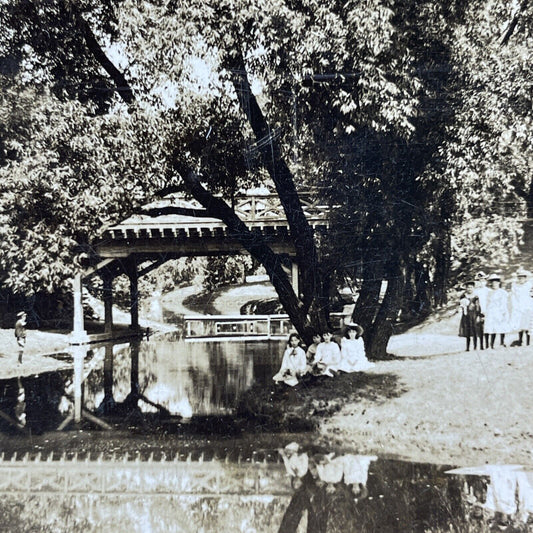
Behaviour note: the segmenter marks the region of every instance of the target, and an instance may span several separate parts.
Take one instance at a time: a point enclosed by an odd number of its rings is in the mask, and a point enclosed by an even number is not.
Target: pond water
[[[224,422],[230,419],[243,393],[255,384],[268,385],[279,366],[285,342],[273,341],[186,342],[176,333],[146,341],[89,348],[85,362],[84,407],[111,423],[111,430],[100,430],[90,423],[63,431],[56,430],[72,410],[72,371],[62,371],[0,382],[0,446],[5,456],[0,461],[0,531],[197,532],[296,532],[357,531],[366,532],[443,531],[528,531],[529,512],[533,512],[533,496],[523,487],[532,477],[527,473],[521,476],[510,470],[503,474],[487,469],[446,474],[452,466],[423,464],[359,455],[356,450],[319,448],[313,441],[313,434],[234,434]],[[522,489],[522,500],[501,511],[494,497],[499,486],[516,495]],[[214,418],[222,422],[222,429],[211,425]]]
[[[164,413],[169,416],[180,417],[186,420],[192,417],[231,415],[238,403],[242,394],[254,384],[267,385],[279,367],[285,343],[278,340],[249,340],[243,341],[227,340],[212,342],[196,340],[192,342],[185,341],[177,332],[145,340],[122,344],[88,347],[85,356],[85,378],[83,388],[83,404],[86,409],[104,414],[110,414],[109,406],[122,405],[136,395],[136,406],[143,413]],[[36,433],[53,429],[69,407],[68,403],[72,398],[72,371],[63,371],[16,379],[0,381],[0,410],[19,418],[24,415],[26,427]],[[0,429],[8,423],[0,419]]]

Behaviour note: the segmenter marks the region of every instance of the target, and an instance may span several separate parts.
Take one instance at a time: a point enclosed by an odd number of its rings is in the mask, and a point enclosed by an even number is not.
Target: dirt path
[[[251,300],[262,299],[276,298],[277,295],[272,285],[267,282],[261,282],[257,283],[251,283],[243,286],[233,287],[221,292],[215,299],[213,303],[214,307],[222,314],[240,314],[240,308],[245,304]]]
[[[398,397],[379,401],[363,398],[354,403],[346,403],[339,413],[321,420],[320,431],[323,438],[332,440],[341,445],[358,447],[364,453],[390,453],[406,457],[413,460],[462,465],[483,464],[487,462],[520,463],[533,464],[533,428],[531,424],[533,408],[533,347],[517,347],[480,351],[475,351],[424,358],[378,362],[371,373],[375,375],[393,375],[397,380],[397,387],[401,390]]]

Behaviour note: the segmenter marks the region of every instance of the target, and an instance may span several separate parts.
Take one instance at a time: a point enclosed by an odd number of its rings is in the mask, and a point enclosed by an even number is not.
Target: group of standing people
[[[483,272],[479,272],[474,279],[466,282],[460,301],[459,309],[461,316],[459,331],[459,336],[466,338],[466,350],[470,351],[471,343],[475,350],[479,344],[481,351],[485,348],[494,348],[498,336],[500,346],[506,347],[506,335],[512,332],[518,332],[518,338],[513,344],[521,345],[525,344],[529,345],[533,326],[533,288],[532,273],[520,267],[515,274],[515,279],[508,290],[502,287],[502,276],[496,272],[488,276]]]
[[[280,370],[273,377],[274,381],[292,386],[296,385],[301,377],[307,374],[317,376],[323,375],[333,377],[340,372],[357,372],[364,371],[374,366],[366,357],[364,343],[362,336],[364,332],[363,328],[358,324],[351,322],[345,326],[344,335],[339,343],[335,342],[332,330],[326,330],[313,336],[313,343],[304,352],[301,339],[297,333],[291,333],[288,342],[288,346],[284,353]]]

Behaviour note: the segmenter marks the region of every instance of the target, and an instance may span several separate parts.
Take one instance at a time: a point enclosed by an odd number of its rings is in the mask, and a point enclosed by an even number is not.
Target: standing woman
[[[473,348],[477,349],[477,342],[478,336],[480,341],[480,349],[483,350],[483,326],[481,308],[479,298],[475,292],[475,281],[468,281],[465,285],[465,292],[460,301],[460,307],[461,317],[459,331],[459,337],[466,337],[466,351],[470,350],[471,338],[473,341]]]
[[[494,348],[496,334],[500,334],[500,345],[505,347],[505,334],[510,331],[510,321],[509,298],[508,292],[501,287],[501,276],[497,274],[493,274],[488,277],[489,288],[485,313],[485,333],[490,335],[490,347]]]

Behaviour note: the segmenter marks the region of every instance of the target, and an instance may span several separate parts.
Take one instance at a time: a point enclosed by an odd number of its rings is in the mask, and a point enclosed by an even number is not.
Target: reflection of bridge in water
[[[39,454],[31,459],[28,453],[18,459],[16,455],[8,459],[0,458],[0,494],[13,493],[36,494],[46,493],[59,494],[121,494],[152,495],[166,494],[181,495],[193,494],[210,496],[231,495],[287,495],[291,493],[291,487],[283,464],[271,457],[239,459],[234,462],[226,458],[213,458],[207,461],[202,454],[194,460],[189,456],[177,456],[169,461],[164,457],[154,461],[152,456],[144,460],[129,460],[127,455],[120,459],[99,457],[91,459],[90,455],[54,458],[53,452],[46,459]]]
[[[276,532],[292,493],[283,465],[272,461],[253,461],[229,462],[219,459],[206,460],[200,456],[196,461],[180,457],[169,460],[91,459],[87,457],[56,460],[52,457],[31,459],[26,456],[19,460],[13,458],[0,461],[0,530],[5,531],[79,531],[105,533],[188,532],[265,531]]]

